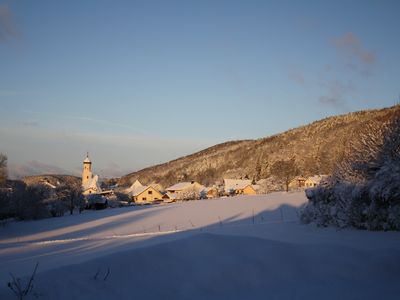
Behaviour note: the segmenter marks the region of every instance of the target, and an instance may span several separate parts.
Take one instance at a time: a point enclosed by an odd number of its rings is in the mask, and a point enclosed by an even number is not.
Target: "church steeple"
[[[91,179],[93,175],[92,174],[91,164],[92,164],[89,158],[89,154],[87,151],[87,155],[83,162],[82,180],[82,184],[83,186]]]

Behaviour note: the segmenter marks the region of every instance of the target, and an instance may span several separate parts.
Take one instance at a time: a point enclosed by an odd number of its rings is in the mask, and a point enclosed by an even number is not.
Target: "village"
[[[240,195],[252,195],[263,194],[284,189],[282,185],[279,185],[272,190],[266,190],[268,179],[262,179],[257,181],[249,179],[231,179],[225,178],[216,182],[211,186],[205,186],[196,181],[184,181],[178,182],[166,188],[156,183],[144,185],[137,179],[127,188],[115,185],[102,188],[100,182],[100,178],[92,172],[92,163],[88,154],[83,161],[82,182],[82,192],[90,204],[95,204],[89,206],[105,206],[111,203],[116,203],[113,201],[116,192],[125,194],[128,201],[118,201],[119,206],[130,204],[133,205],[144,205],[176,202],[181,201],[219,198],[220,197],[230,197]],[[315,187],[323,183],[327,176],[325,175],[315,175],[310,177],[296,176],[290,180],[288,187],[292,191],[297,191]]]

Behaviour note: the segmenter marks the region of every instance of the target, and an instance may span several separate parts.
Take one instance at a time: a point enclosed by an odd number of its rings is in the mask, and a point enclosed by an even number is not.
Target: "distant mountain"
[[[43,163],[36,161],[29,161],[21,164],[11,163],[8,166],[8,170],[9,178],[14,179],[20,179],[24,177],[29,176],[44,174],[66,174],[71,173],[63,169],[53,165]]]
[[[350,140],[356,139],[361,131],[366,128],[366,124],[373,122],[380,124],[389,119],[395,112],[400,110],[400,105],[389,108],[356,112],[327,118],[312,123],[308,125],[289,130],[283,133],[256,140],[247,140],[226,142],[187,156],[162,164],[154,166],[123,176],[119,181],[119,185],[128,186],[137,179],[146,184],[154,182],[166,186],[181,180],[195,180],[207,185],[222,178],[247,178],[256,180],[270,176],[270,168],[275,161],[294,157],[303,175],[330,174],[334,165],[344,153]]]

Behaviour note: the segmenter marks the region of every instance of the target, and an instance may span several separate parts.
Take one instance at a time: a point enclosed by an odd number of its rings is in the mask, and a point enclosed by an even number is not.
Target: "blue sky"
[[[182,156],[215,144],[229,140],[261,138],[329,116],[358,110],[387,107],[399,101],[400,87],[400,32],[400,1],[98,1],[72,1],[0,1],[0,151],[8,155],[10,168],[49,168],[56,166],[69,172],[79,172],[86,151],[90,152],[96,172],[104,176],[118,175]]]

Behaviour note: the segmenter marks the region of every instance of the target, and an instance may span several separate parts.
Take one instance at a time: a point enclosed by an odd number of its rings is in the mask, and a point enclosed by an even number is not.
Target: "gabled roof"
[[[176,193],[172,193],[168,192],[162,197],[165,198],[165,196],[169,196],[167,197],[172,200],[177,200],[178,196]]]
[[[244,189],[245,188],[250,185],[251,186],[252,181],[250,180],[231,179],[224,179],[224,181],[225,191],[228,192],[232,190]]]
[[[196,182],[192,181],[190,182],[182,182],[175,184],[171,186],[166,189],[168,191],[180,191],[188,188],[192,186],[200,186],[200,184]]]
[[[313,176],[308,178],[307,181],[310,181],[315,183],[318,184],[324,179],[327,178],[327,175],[315,175]]]
[[[159,193],[159,191],[152,186],[151,185],[147,186],[139,185],[141,186],[137,185],[127,193],[132,196],[137,196],[144,192],[145,191],[149,189],[152,189]]]
[[[137,196],[149,188],[151,188],[151,186],[141,186],[139,187],[138,187],[131,192],[130,194],[133,196]]]
[[[143,187],[143,186],[140,182],[139,180],[136,180],[130,187],[125,190],[125,193],[130,194],[128,193],[132,193],[137,189]]]

